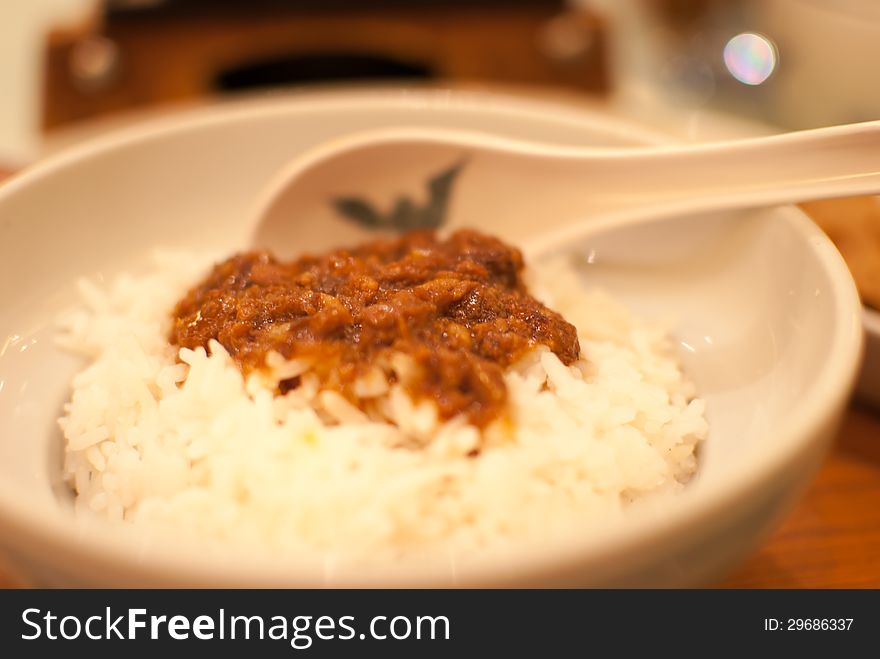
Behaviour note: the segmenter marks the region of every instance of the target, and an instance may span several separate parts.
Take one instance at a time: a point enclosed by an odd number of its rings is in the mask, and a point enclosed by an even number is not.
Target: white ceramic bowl
[[[573,144],[625,144],[656,137],[598,114],[527,101],[471,93],[359,91],[305,95],[198,110],[146,124],[73,149],[40,164],[0,188],[0,561],[32,584],[65,586],[176,585],[290,585],[682,586],[711,583],[752,552],[804,488],[825,453],[853,383],[861,346],[860,306],[851,277],[834,247],[804,215],[792,208],[710,217],[692,217],[598,236],[582,246],[596,256],[589,275],[644,315],[675,315],[682,360],[708,404],[710,436],[701,455],[700,473],[680,499],[661,514],[633,515],[625,524],[602,530],[576,530],[569,543],[463,565],[433,565],[404,572],[394,567],[363,572],[307,571],[283,557],[272,563],[172,546],[97,523],[78,523],[60,501],[65,495],[58,481],[60,435],[55,423],[71,377],[81,363],[53,348],[51,320],[69,299],[76,276],[139,268],[151,246],[173,244],[238,249],[245,237],[244,213],[270,175],[291,155],[342,132],[399,124],[449,126]],[[522,243],[554,226],[559,218],[537,217],[530,234],[506,235],[502,217],[482,218],[483,228]]]

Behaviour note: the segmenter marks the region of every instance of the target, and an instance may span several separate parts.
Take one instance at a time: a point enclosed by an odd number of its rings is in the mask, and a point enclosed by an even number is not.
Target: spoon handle
[[[619,150],[570,156],[584,165],[584,160],[593,160],[589,169],[591,193],[595,202],[604,212],[673,203],[683,209],[751,207],[829,198],[880,193],[880,120],[863,123],[801,131],[753,139],[658,149]]]

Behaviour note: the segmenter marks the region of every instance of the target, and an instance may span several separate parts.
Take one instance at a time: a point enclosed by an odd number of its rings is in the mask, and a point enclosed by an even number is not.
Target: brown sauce
[[[308,255],[291,262],[279,262],[267,251],[242,252],[219,264],[175,306],[171,343],[184,347],[207,346],[210,339],[217,339],[246,372],[263,367],[267,353],[274,350],[286,358],[305,357],[314,360],[314,370],[324,387],[336,389],[358,406],[362,403],[355,394],[354,382],[398,351],[411,357],[417,375],[406,380],[411,396],[436,400],[441,419],[462,414],[481,427],[501,414],[507,399],[503,371],[536,344],[546,345],[567,365],[579,357],[579,344],[574,326],[530,296],[522,280],[523,260],[520,252],[497,239],[469,230],[459,230],[444,240],[431,231],[412,232],[397,239],[382,240],[318,255]],[[387,369],[385,375],[393,381],[397,374]],[[287,389],[298,385],[295,380],[285,383]]]

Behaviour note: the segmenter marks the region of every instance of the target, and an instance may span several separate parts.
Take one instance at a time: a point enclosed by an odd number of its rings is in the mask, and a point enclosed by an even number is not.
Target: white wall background
[[[87,16],[99,0],[0,0],[0,162],[14,165],[23,164],[37,155],[40,142],[40,107],[42,64],[46,35],[51,28],[80,20]]]

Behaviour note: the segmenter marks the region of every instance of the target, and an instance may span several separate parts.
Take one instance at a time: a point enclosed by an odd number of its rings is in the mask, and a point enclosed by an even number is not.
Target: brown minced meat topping
[[[547,346],[567,365],[580,356],[576,328],[528,294],[522,278],[523,260],[521,252],[495,238],[470,230],[458,230],[445,240],[432,231],[415,231],[396,239],[379,240],[355,247],[280,263],[268,251],[244,251],[218,265],[175,306],[170,342],[186,348],[206,347],[211,339],[218,340],[246,373],[264,367],[266,355],[274,350],[286,358],[310,358],[322,387],[338,390],[350,401],[363,408],[355,393],[354,382],[377,365],[390,363],[392,353],[406,353],[415,365],[415,375],[404,382],[413,398],[435,400],[442,419],[462,414],[477,426],[484,426],[502,413],[507,397],[503,371],[537,343]],[[281,393],[297,385],[297,379],[282,384]],[[397,374],[387,370],[385,375],[393,381]]]

